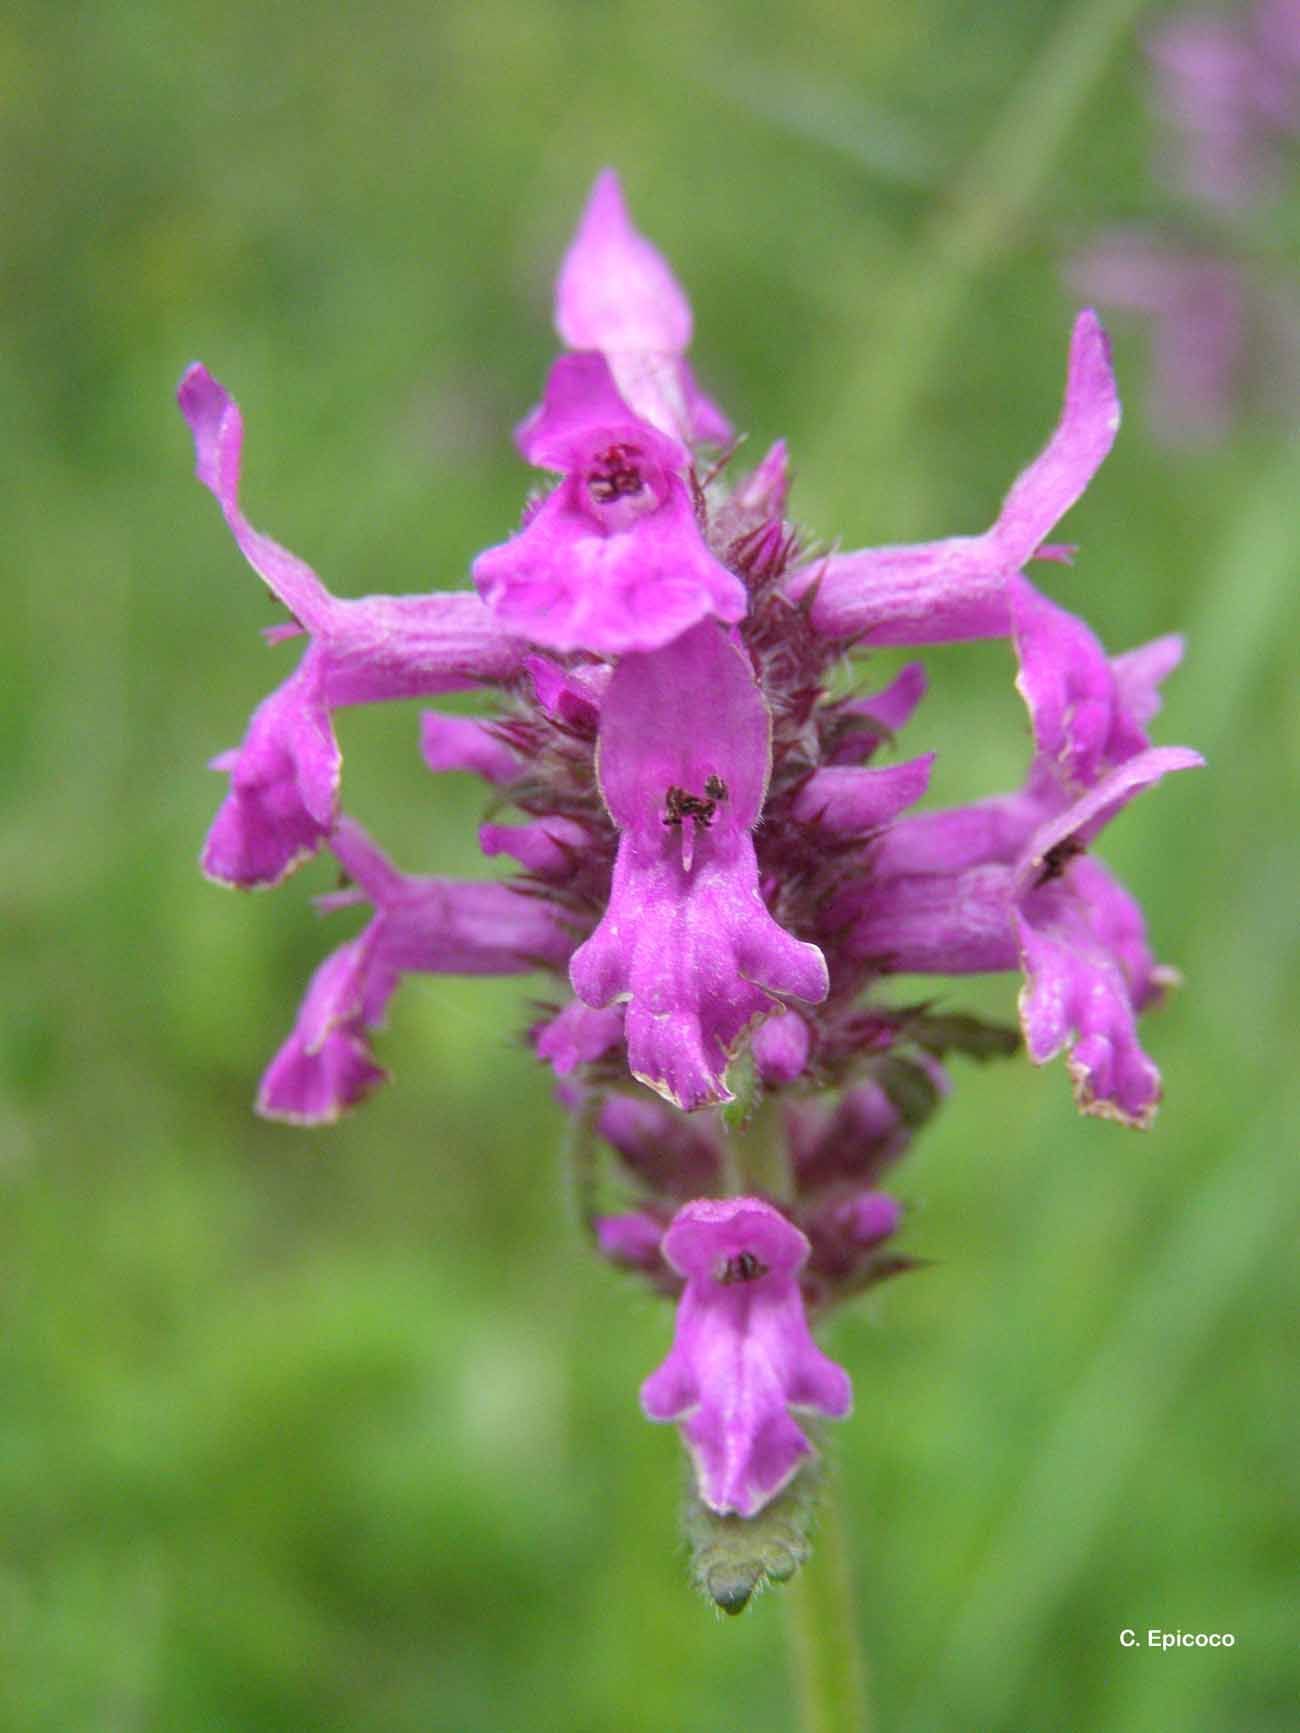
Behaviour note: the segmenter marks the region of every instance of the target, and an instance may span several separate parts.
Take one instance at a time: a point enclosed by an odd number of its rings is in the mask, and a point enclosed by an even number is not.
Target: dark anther
[[[634,446],[618,443],[607,448],[596,456],[587,475],[587,487],[592,499],[598,504],[610,504],[619,498],[637,494],[643,489],[644,481],[640,468],[641,452]]]
[[[725,781],[715,774],[711,773],[705,780],[705,794],[715,802],[721,802],[727,798],[728,790]]]
[[[725,797],[725,788],[716,777],[709,777],[705,787],[714,798],[704,799],[690,794],[676,785],[670,786],[666,794],[663,822],[668,827],[680,826],[686,818],[690,818],[701,828],[708,828],[715,814],[718,800]],[[721,794],[714,793],[714,785],[723,790]]]
[[[742,1251],[726,1259],[718,1269],[717,1280],[724,1285],[753,1282],[759,1279],[767,1273],[767,1267],[750,1251]]]
[[[1086,846],[1076,834],[1071,834],[1050,847],[1043,856],[1043,863],[1033,888],[1037,889],[1062,876],[1070,862],[1086,852]]]

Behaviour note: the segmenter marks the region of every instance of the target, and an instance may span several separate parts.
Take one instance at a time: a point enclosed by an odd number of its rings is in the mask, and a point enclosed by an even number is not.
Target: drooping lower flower
[[[807,1326],[797,1278],[810,1250],[807,1239],[778,1211],[759,1198],[741,1197],[685,1204],[663,1238],[663,1258],[685,1281],[671,1354],[641,1387],[642,1407],[652,1420],[677,1421],[695,1464],[702,1498],[713,1510],[751,1517],[775,1496],[812,1452],[812,1445],[791,1414],[792,1408],[842,1420],[853,1407],[849,1376],[817,1349]]]

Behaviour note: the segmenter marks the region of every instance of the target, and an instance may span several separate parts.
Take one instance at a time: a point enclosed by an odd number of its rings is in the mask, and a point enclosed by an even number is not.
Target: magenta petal
[[[788,504],[790,485],[789,453],[784,439],[775,442],[758,465],[736,487],[728,504],[730,509],[757,523],[783,518]]]
[[[616,174],[608,169],[598,177],[558,279],[555,314],[557,331],[569,349],[601,352],[609,364],[622,397],[645,421],[682,439],[721,443],[731,439],[731,426],[715,403],[700,391],[684,356],[693,335],[690,305],[662,255],[631,223]]]
[[[536,655],[526,658],[525,667],[531,679],[537,700],[548,715],[571,726],[594,728],[598,720],[600,704],[612,673],[612,667],[606,663],[595,663],[567,669],[546,657]]]
[[[1064,404],[1059,424],[1044,450],[1011,486],[994,527],[983,535],[908,546],[884,547],[828,557],[796,571],[787,588],[794,598],[811,594],[811,618],[816,630],[828,636],[881,645],[918,645],[1005,635],[1009,629],[1007,580],[1034,555],[1058,519],[1078,500],[1110,448],[1119,424],[1119,407],[1105,334],[1095,313],[1080,313],[1072,335]]]
[[[1004,636],[1010,627],[1005,591],[1007,573],[1001,553],[986,537],[956,537],[935,543],[886,546],[827,557],[796,572],[786,588],[796,600],[811,592],[811,619],[816,630],[826,636],[877,646],[912,646]]]
[[[874,1247],[897,1232],[903,1221],[903,1207],[893,1198],[881,1192],[865,1192],[838,1207],[838,1223],[856,1245],[865,1249]]]
[[[254,530],[242,515],[239,502],[243,433],[242,417],[233,397],[197,362],[187,370],[178,389],[178,401],[195,441],[197,477],[216,497],[238,546],[252,567],[304,628],[314,632],[325,628],[337,605],[309,566],[269,538]]]
[[[1135,901],[1093,860],[1074,864],[1068,885],[1052,885],[1028,897],[1016,918],[1026,982],[1021,995],[1021,1018],[1031,1059],[1040,1065],[1070,1046],[1069,1065],[1080,1109],[1144,1129],[1151,1123],[1161,1096],[1160,1072],[1139,1046],[1135,1019],[1143,991],[1149,996],[1156,978],[1146,948],[1141,913]],[[1135,978],[1123,962],[1140,950],[1148,966]]]
[[[1053,858],[1070,842],[1086,847],[1134,795],[1158,783],[1166,775],[1185,769],[1204,767],[1204,758],[1193,749],[1178,747],[1147,748],[1109,771],[1072,804],[1044,819],[1030,838],[1015,873],[1015,892],[1020,897],[1032,890]]]
[[[747,655],[711,624],[703,624],[657,654],[626,657],[617,668],[605,695],[598,745],[598,761],[602,793],[619,830],[638,832],[648,841],[665,839],[665,794],[672,788],[703,798],[709,778],[716,775],[723,787],[703,833],[713,835],[752,829],[762,809],[770,765],[770,719]]]
[[[342,763],[323,696],[323,665],[317,652],[309,650],[296,672],[255,710],[241,747],[216,762],[230,774],[229,789],[210,830],[200,859],[204,873],[217,882],[242,888],[272,887],[315,851],[334,824]]]
[[[476,558],[473,579],[503,628],[550,648],[614,654],[659,648],[708,615],[732,623],[746,612],[747,595],[742,583],[713,557],[704,545],[685,486],[675,474],[665,477],[662,504],[625,527],[605,530],[574,504],[568,482],[553,491],[519,535]]]
[[[1179,665],[1186,646],[1180,634],[1169,634],[1111,658],[1111,667],[1121,706],[1136,728],[1143,731],[1161,708],[1160,686]]]
[[[375,1063],[366,1042],[342,1030],[330,1035],[319,1051],[308,1055],[297,1036],[291,1035],[265,1072],[258,1093],[256,1107],[260,1116],[302,1126],[331,1124],[388,1080],[388,1073]]]
[[[831,765],[863,765],[909,721],[927,690],[927,677],[922,663],[909,663],[886,688],[865,698],[842,701],[833,707],[838,726],[827,742],[825,762]]]
[[[616,173],[608,168],[599,174],[556,282],[555,326],[567,347],[577,350],[646,351],[678,356],[688,350],[693,332],[690,305],[661,253],[633,227]]]
[[[1144,751],[1118,767],[1072,806],[1040,826],[1016,871],[1015,923],[1025,977],[1020,1013],[1030,1057],[1040,1065],[1066,1047],[1080,1108],[1143,1128],[1150,1124],[1160,1097],[1160,1073],[1139,1047],[1136,1014],[1158,995],[1163,978],[1148,949],[1140,907],[1097,861],[1074,856],[1131,797],[1169,772],[1201,765],[1201,756],[1187,749],[1167,748]]]
[[[830,919],[846,925],[845,946],[851,956],[871,963],[882,971],[957,974],[1015,969],[1018,960],[1011,920],[1012,871],[1005,865],[986,865],[950,875],[941,873],[911,876],[851,886],[832,909]]]
[[[704,541],[684,477],[689,461],[685,449],[627,407],[601,354],[564,355],[552,368],[543,405],[520,429],[520,443],[530,461],[561,472],[567,478],[526,519],[519,535],[477,557],[474,581],[503,628],[555,649],[614,653],[659,647],[708,614],[731,622],[743,617],[748,600],[743,584],[714,558]]]
[[[553,817],[522,825],[485,824],[479,829],[479,844],[484,855],[490,857],[505,854],[516,860],[528,871],[543,879],[558,882],[571,877],[590,843],[590,834],[584,826],[563,817]]]
[[[832,767],[817,771],[803,784],[792,807],[796,818],[836,839],[862,836],[882,826],[925,795],[935,755],[931,753],[891,767],[874,769]]]
[[[219,881],[247,887],[273,885],[314,852],[334,822],[341,762],[330,722],[331,710],[347,704],[457,690],[476,683],[508,679],[520,666],[522,646],[502,630],[475,596],[375,597],[360,601],[337,601],[304,562],[250,526],[239,507],[243,422],[233,398],[197,363],[183,377],[177,397],[194,438],[197,477],[214,494],[241,551],[294,618],[294,625],[272,627],[267,635],[276,640],[307,630],[313,640],[297,672],[256,710],[240,750],[217,761],[231,776],[231,790],[213,825],[202,855],[204,870]]]
[[[917,814],[899,820],[873,843],[870,858],[872,875],[879,880],[910,875],[960,873],[972,867],[995,863],[1010,864],[1018,858],[1046,810],[1037,779],[1027,789],[1011,795],[994,797],[964,806]]]
[[[600,1006],[626,995],[626,1032],[631,1073],[685,1110],[732,1098],[725,1081],[726,1064],[751,1026],[774,1007],[773,993],[817,1002],[828,988],[825,962],[815,946],[792,939],[770,916],[758,891],[756,862],[751,839],[739,834],[725,851],[697,843],[697,858],[689,871],[672,858],[640,859],[634,841],[625,838],[616,866],[608,910],[598,929],[574,955],[569,973],[576,993],[589,1004]]]
[[[1071,339],[1064,402],[1058,426],[1044,449],[1019,477],[1008,492],[992,532],[1010,571],[1025,565],[1056,524],[1080,498],[1111,449],[1120,425],[1121,412],[1106,334],[1095,312],[1086,309],[1077,316]]]
[[[326,688],[331,707],[436,695],[509,682],[522,668],[526,646],[501,627],[478,596],[465,591],[423,595],[375,596],[336,603],[337,612],[327,636],[318,640],[326,654]]]
[[[518,893],[506,884],[408,875],[397,871],[356,823],[343,819],[329,841],[333,852],[384,918],[383,939],[375,945],[376,962],[394,971],[486,975],[522,974],[543,966],[563,966],[572,943],[555,910],[544,900]]]
[[[780,1086],[794,1081],[806,1069],[811,1049],[811,1034],[806,1020],[796,1011],[785,1011],[772,1016],[757,1029],[752,1040],[752,1053],[762,1079],[768,1086]]]
[[[299,1124],[327,1124],[358,1103],[388,1076],[374,1061],[364,1034],[362,1000],[374,929],[368,929],[364,935],[337,950],[320,965],[309,984],[294,1030],[269,1065],[258,1090],[257,1109],[262,1116]]]
[[[681,1422],[683,1438],[694,1459],[701,1498],[714,1510],[751,1517],[784,1487],[813,1448],[788,1411],[794,1406],[842,1419],[852,1408],[852,1390],[847,1375],[816,1348],[806,1322],[796,1275],[808,1257],[808,1241],[778,1210],[755,1198],[689,1202],[678,1214],[661,1244],[664,1257],[685,1279],[671,1354],[641,1387],[642,1408],[650,1419]]]
[[[518,779],[521,771],[520,759],[515,752],[496,736],[490,725],[470,718],[427,712],[421,718],[421,750],[426,764],[432,771],[469,771],[498,786],[507,786]]]
[[[533,466],[565,474],[585,468],[595,451],[614,445],[633,445],[646,465],[684,472],[689,456],[677,439],[665,435],[639,416],[621,394],[608,360],[600,353],[565,354],[552,363],[542,404],[531,413],[516,434],[523,457]]]
[[[1086,623],[1041,595],[1027,580],[1017,574],[1010,586],[1013,631],[1020,665],[1016,684],[1029,709],[1038,758],[1050,767],[1064,790],[1071,795],[1092,784],[1111,764],[1117,764],[1146,748],[1146,736],[1124,706],[1122,690],[1102,647]],[[1145,688],[1138,694],[1141,708],[1151,711],[1151,692]]]
[[[623,1036],[623,1007],[615,1005],[600,1010],[575,1000],[548,1022],[540,1026],[534,1034],[535,1049],[539,1057],[551,1065],[557,1076],[567,1077],[581,1065],[601,1058],[620,1044]]]
[[[768,715],[747,659],[710,623],[697,627],[661,652],[624,657],[614,674],[602,710],[598,760],[605,803],[622,833],[608,909],[598,928],[574,956],[570,974],[577,996],[597,1007],[627,997],[626,1030],[632,1073],[685,1109],[730,1098],[724,1078],[727,1061],[752,1023],[775,1008],[773,993],[817,1001],[827,992],[826,964],[815,946],[795,940],[772,919],[759,892],[756,858],[749,832],[761,809],[770,756]]]
[[[891,683],[880,691],[846,706],[851,712],[859,713],[876,721],[892,732],[897,732],[909,721],[926,693],[928,677],[923,663],[913,662],[905,665]]]

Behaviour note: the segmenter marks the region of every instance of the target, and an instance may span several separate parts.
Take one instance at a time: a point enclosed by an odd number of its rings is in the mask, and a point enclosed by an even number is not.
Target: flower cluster
[[[1252,226],[1263,215],[1271,236],[1300,137],[1300,0],[1258,0],[1234,13],[1182,12],[1169,15],[1150,33],[1147,46],[1164,179],[1184,207],[1185,220],[1166,233],[1144,225],[1112,230],[1097,237],[1071,261],[1067,276],[1075,292],[1150,321],[1153,328],[1151,418],[1157,433],[1169,443],[1206,442],[1224,435],[1243,397],[1291,410],[1300,391],[1300,313],[1290,271],[1273,270]]]
[[[472,591],[339,600],[300,560],[248,525],[239,504],[243,424],[231,396],[198,364],[179,388],[202,482],[216,497],[240,549],[291,617],[267,636],[306,639],[297,669],[255,711],[241,745],[213,761],[229,782],[201,859],[210,877],[244,889],[276,884],[319,849],[335,856],[345,880],[320,906],[368,908],[368,923],[321,964],[259,1090],[260,1112],[299,1123],[327,1123],[385,1080],[372,1043],[404,974],[548,974],[551,1000],[529,1034],[579,1132],[588,1222],[600,1252],[679,1304],[672,1352],[641,1389],[648,1417],[678,1423],[694,1463],[700,1511],[744,1523],[776,1504],[816,1453],[807,1415],[842,1418],[852,1405],[849,1377],[815,1347],[808,1317],[913,1264],[891,1246],[903,1213],[880,1182],[951,1087],[944,1060],[1012,1051],[1016,1032],[878,992],[893,975],[1020,972],[1023,1039],[1036,1063],[1065,1051],[1081,1108],[1139,1127],[1151,1122],[1161,1086],[1136,1024],[1170,977],[1151,957],[1138,905],[1093,854],[1093,843],[1130,799],[1198,755],[1151,745],[1146,732],[1182,646],[1168,637],[1117,657],[1024,575],[1029,562],[1068,560],[1071,550],[1047,540],[1109,452],[1120,416],[1104,333],[1091,312],[1075,322],[1059,424],[983,533],[910,546],[818,554],[789,522],[784,444],[738,478],[730,426],[690,371],[691,308],[662,257],[631,224],[616,177],[600,175],[559,277],[555,322],[566,347],[516,438],[525,461],[554,478],[526,507],[518,531],[474,561]],[[517,817],[481,827],[482,852],[515,863],[511,878],[466,882],[403,873],[341,808],[336,709],[388,698],[433,697],[470,688],[492,695],[483,716],[424,714],[420,742],[429,769],[474,772]],[[916,661],[878,690],[844,689],[846,654],[987,637],[1012,646],[1034,745],[1021,788],[961,807],[922,811],[933,755],[898,756],[896,744],[927,687]]]

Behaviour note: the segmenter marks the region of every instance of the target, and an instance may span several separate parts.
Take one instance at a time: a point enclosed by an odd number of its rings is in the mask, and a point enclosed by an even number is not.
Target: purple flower
[[[1101,779],[1090,792],[1035,832],[1014,870],[1010,890],[1015,931],[1025,977],[1020,1012],[1030,1058],[1041,1064],[1070,1047],[1068,1063],[1080,1110],[1144,1128],[1150,1124],[1161,1096],[1160,1073],[1142,1050],[1136,1032],[1136,1015],[1158,1000],[1172,976],[1153,962],[1138,905],[1097,861],[1083,857],[1091,840],[1133,794],[1158,782],[1165,773],[1202,765],[1200,755],[1183,748],[1154,748],[1133,757]]]
[[[267,1117],[314,1124],[331,1122],[387,1078],[371,1057],[368,1035],[385,1021],[388,1002],[404,974],[415,972],[478,975],[523,974],[540,967],[562,968],[572,943],[552,908],[500,884],[411,877],[398,871],[355,823],[341,818],[330,837],[330,848],[360,890],[321,898],[322,908],[349,906],[364,897],[376,912],[363,932],[327,958],[312,979],[293,1030],[265,1073],[258,1095],[258,1111]]]
[[[213,767],[229,773],[230,789],[207,838],[201,861],[207,875],[220,882],[245,888],[275,885],[317,849],[337,820],[341,759],[330,720],[334,708],[379,700],[431,695],[509,680],[519,667],[523,647],[497,625],[481,602],[469,593],[336,600],[302,561],[248,524],[238,505],[243,429],[239,407],[202,366],[194,364],[181,381],[177,399],[194,436],[197,478],[215,495],[244,557],[293,616],[293,627],[273,629],[275,639],[305,631],[312,641],[297,671],[255,711],[242,746],[213,760]]]
[[[322,962],[258,1095],[262,1113],[306,1123],[331,1121],[385,1079],[370,1043],[407,973],[551,974],[528,1031],[572,1125],[573,1196],[598,1251],[680,1305],[672,1351],[641,1392],[649,1417],[678,1423],[697,1468],[693,1545],[739,1549],[696,1570],[733,1611],[764,1575],[788,1575],[805,1552],[809,1475],[763,1520],[794,1535],[765,1552],[745,1523],[779,1495],[814,1451],[797,1413],[848,1414],[849,1378],[814,1346],[807,1319],[916,1264],[893,1248],[904,1206],[878,1187],[952,1089],[954,1055],[981,1061],[1018,1049],[1017,1032],[950,1009],[876,997],[880,978],[903,972],[1020,971],[1023,1039],[1038,1063],[1064,1050],[1083,1109],[1145,1126],[1159,1097],[1159,1074],[1138,1043],[1137,1018],[1170,977],[1153,961],[1137,904],[1089,853],[1102,829],[1139,791],[1201,760],[1189,749],[1152,746],[1147,732],[1182,643],[1172,636],[1110,658],[1088,625],[1035,589],[1021,568],[1070,552],[1044,540],[1082,493],[1112,444],[1120,415],[1104,333],[1090,312],[1075,323],[1060,423],[983,535],[811,559],[788,513],[790,461],[780,440],[748,475],[728,460],[697,472],[692,447],[729,432],[688,371],[691,311],[664,259],[631,225],[613,175],[599,179],[559,279],[556,322],[570,350],[551,369],[543,402],[517,430],[524,457],[559,480],[524,512],[519,534],[474,561],[475,594],[338,601],[303,563],[249,527],[239,508],[239,410],[200,367],[181,383],[202,481],[216,496],[241,549],[292,616],[269,637],[307,636],[299,667],[255,712],[241,748],[216,760],[231,782],[204,852],[205,867],[231,884],[271,884],[324,842],[348,877],[321,909],[370,908],[366,925]],[[475,687],[498,688],[489,714],[421,717],[419,742],[429,769],[476,774],[489,794],[478,843],[510,878],[474,883],[401,873],[341,810],[333,711],[347,704]],[[904,752],[898,738],[927,691],[925,669],[909,663],[881,690],[844,689],[840,665],[852,644],[924,644],[991,636],[1010,638],[1034,741],[1021,787],[951,810],[921,811],[935,755]]]
[[[685,1279],[671,1355],[642,1385],[642,1408],[652,1420],[680,1422],[683,1439],[694,1461],[701,1499],[715,1511],[752,1517],[791,1480],[813,1448],[789,1411],[795,1409],[843,1419],[852,1409],[852,1391],[848,1375],[818,1350],[808,1329],[797,1278],[809,1254],[809,1241],[778,1211],[761,1199],[743,1197],[687,1203],[678,1213],[662,1242],[663,1257]]]
[[[657,653],[626,656],[619,664],[602,706],[599,740],[601,791],[621,838],[607,910],[599,926],[573,958],[570,977],[580,998],[596,1007],[627,997],[626,1033],[632,1073],[686,1110],[731,1097],[724,1080],[727,1061],[750,1026],[777,1007],[777,993],[817,1002],[827,991],[826,965],[816,946],[794,939],[772,919],[761,896],[751,831],[761,812],[770,762],[770,720],[747,657],[708,621]]]
[[[539,1058],[550,1064],[559,1078],[569,1077],[582,1065],[594,1064],[623,1043],[623,1006],[617,1005],[601,1008],[594,1008],[575,1000],[533,1032],[534,1045]]]
[[[1018,803],[996,802],[916,819],[910,834],[902,825],[880,845],[874,876],[847,891],[829,918],[844,923],[844,942],[859,956],[892,971],[955,974],[1024,968],[1021,1016],[1030,1057],[1041,1064],[1071,1044],[1070,1068],[1081,1110],[1146,1127],[1160,1099],[1159,1073],[1138,1044],[1135,1016],[1157,1000],[1170,975],[1151,958],[1138,905],[1097,862],[1082,857],[1105,824],[1137,793],[1172,771],[1200,766],[1201,756],[1185,748],[1152,748],[1136,753],[1100,776],[1086,794],[1063,806],[1040,762],[1030,790]]]
[[[1040,1064],[1071,1044],[1070,1067],[1081,1109],[1143,1126],[1149,1124],[1160,1096],[1159,1073],[1137,1043],[1136,1014],[1156,1000],[1169,972],[1158,969],[1147,947],[1140,909],[1097,861],[1081,859],[1100,831],[1134,795],[1174,770],[1199,766],[1202,758],[1186,748],[1150,748],[1145,728],[1159,708],[1158,684],[1180,660],[1182,641],[1170,636],[1111,660],[1086,625],[1017,577],[1009,588],[1013,629],[1021,670],[1017,683],[1029,709],[1036,755],[1021,793],[901,821],[875,846],[870,877],[847,889],[830,912],[830,924],[846,923],[845,941],[858,956],[893,970],[954,974],[1024,968],[1021,1014],[1030,1056]]]
[[[731,622],[741,618],[748,602],[743,584],[711,554],[702,537],[686,481],[690,460],[685,447],[635,415],[619,397],[605,359],[595,353],[564,356],[553,366],[543,406],[520,429],[520,443],[530,463],[562,473],[564,480],[527,519],[518,536],[478,556],[473,567],[477,587],[503,628],[555,649],[617,653],[658,648],[709,615]]]
[[[429,712],[422,715],[420,745],[426,765],[434,772],[461,771],[475,773],[498,787],[508,787],[519,779],[524,767],[519,756],[491,725],[471,718]]]
[[[771,1016],[756,1030],[751,1045],[754,1061],[764,1082],[774,1087],[793,1082],[802,1075],[808,1065],[812,1040],[808,1022],[796,1011],[784,1011]]]
[[[1166,164],[1170,181],[1189,198],[1226,213],[1261,202],[1276,186],[1283,143],[1300,131],[1300,7],[1295,0],[1261,0],[1255,6],[1232,12],[1179,13],[1168,16],[1149,35],[1147,50],[1154,81],[1155,101],[1167,129]]]
[[[786,587],[793,597],[809,596],[812,624],[827,637],[872,645],[920,645],[1007,635],[1010,627],[1009,582],[1033,558],[1062,558],[1062,548],[1043,545],[1056,523],[1081,496],[1110,449],[1121,421],[1107,338],[1095,314],[1085,311],[1076,320],[1071,342],[1064,404],[1058,425],[1047,446],[1011,486],[994,526],[982,535],[957,537],[933,543],[878,548],[830,556],[798,569]]]
[[[598,176],[556,284],[555,327],[568,349],[601,352],[608,363],[621,397],[646,421],[683,441],[725,442],[731,435],[730,425],[715,404],[700,392],[684,356],[691,343],[693,322],[689,303],[662,255],[631,223],[616,173],[607,169]]]

